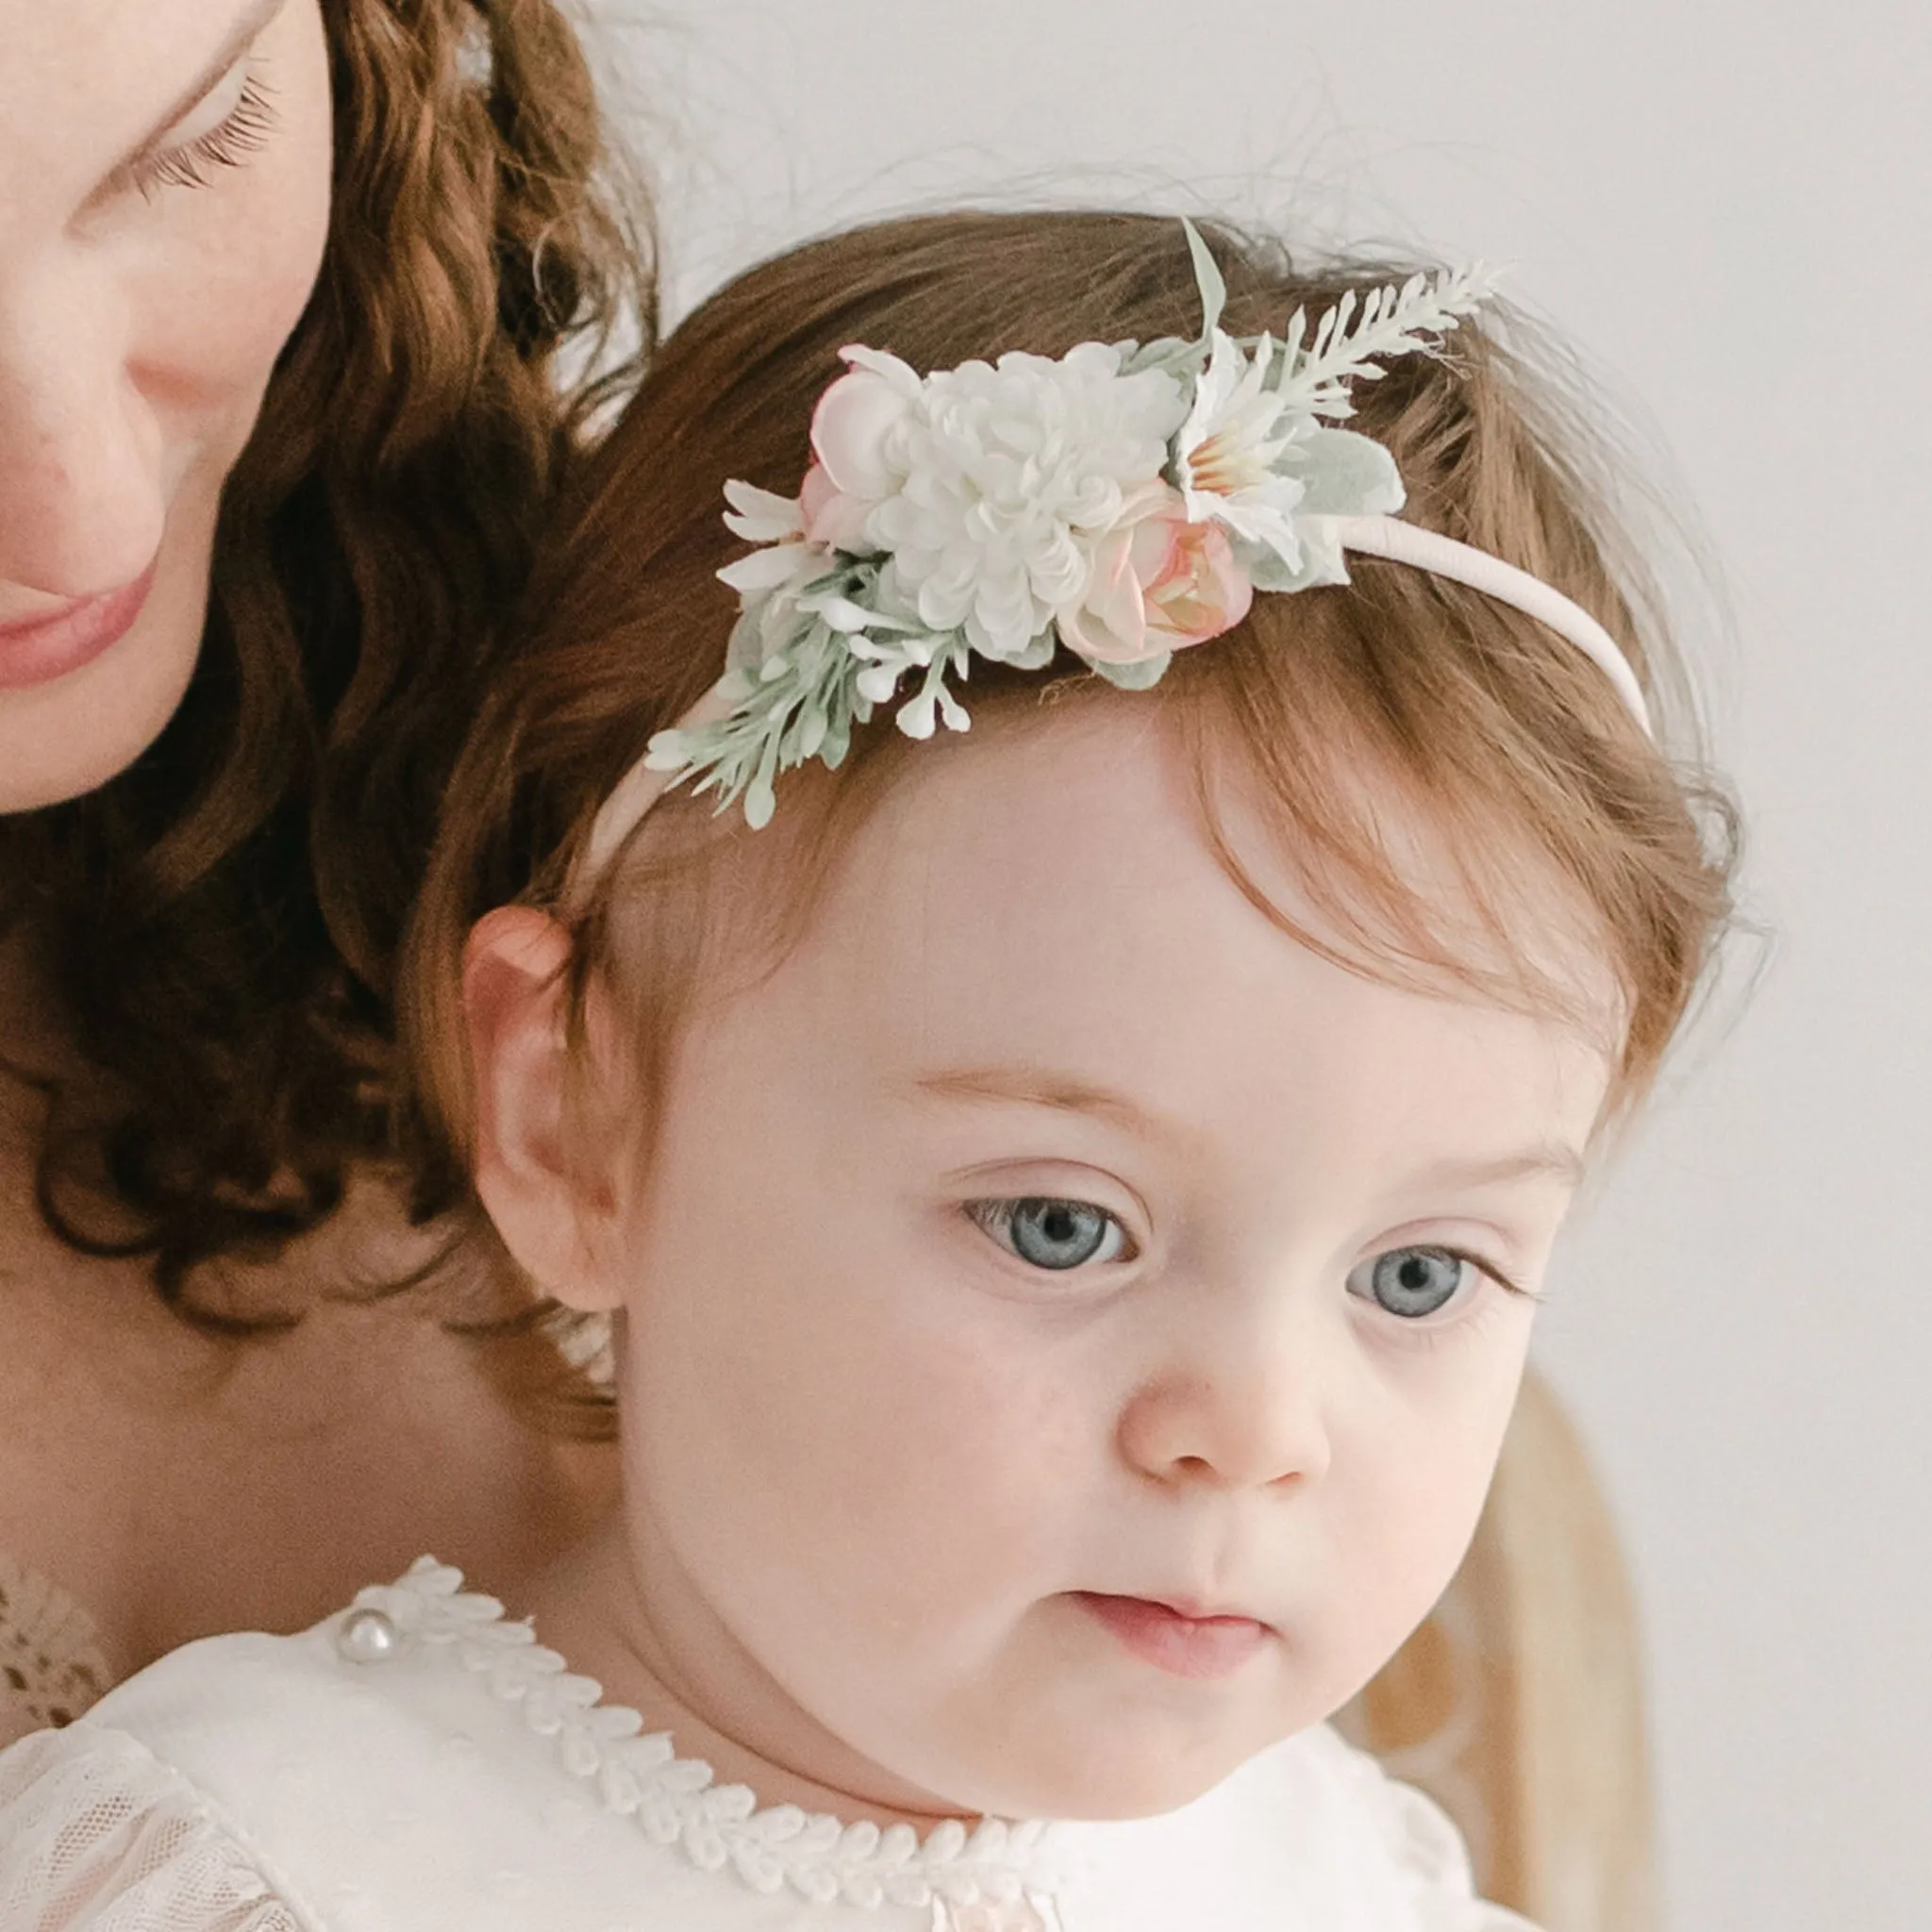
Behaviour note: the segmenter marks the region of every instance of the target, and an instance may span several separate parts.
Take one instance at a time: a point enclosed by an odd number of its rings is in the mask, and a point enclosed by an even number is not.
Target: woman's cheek
[[[325,71],[318,52],[317,72],[305,86],[275,93],[277,123],[261,149],[238,167],[214,173],[208,188],[173,190],[165,204],[168,219],[154,237],[135,303],[135,382],[164,420],[173,418],[210,453],[233,460],[247,439],[277,359],[309,301],[327,244],[331,204],[331,142]]]

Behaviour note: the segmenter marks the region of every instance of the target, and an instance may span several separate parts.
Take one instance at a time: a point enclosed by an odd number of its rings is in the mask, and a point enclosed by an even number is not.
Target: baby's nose
[[[1332,1450],[1327,1411],[1333,1377],[1324,1343],[1311,1323],[1264,1316],[1256,1321],[1228,1322],[1220,1335],[1194,1334],[1178,1357],[1146,1380],[1122,1412],[1120,1448],[1132,1468],[1163,1483],[1196,1483],[1235,1491],[1317,1482],[1329,1467]]]

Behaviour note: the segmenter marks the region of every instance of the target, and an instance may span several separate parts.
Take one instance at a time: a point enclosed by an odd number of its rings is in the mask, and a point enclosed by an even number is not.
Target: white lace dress
[[[458,1574],[425,1559],[396,1585],[363,1591],[350,1609],[298,1637],[227,1636],[189,1646],[126,1683],[69,1729],[29,1737],[0,1757],[0,1926],[16,1932],[1524,1932],[1524,1921],[1474,1898],[1460,1841],[1439,1810],[1323,1726],[1291,1739],[1182,1811],[1137,1823],[942,1825],[925,1836],[767,1807],[650,1735],[487,1598],[462,1594]]]
[[[47,1578],[28,1570],[0,1550],[0,1737],[22,1730],[66,1724],[98,1699],[111,1680],[111,1674],[100,1650],[93,1623],[81,1607]]]

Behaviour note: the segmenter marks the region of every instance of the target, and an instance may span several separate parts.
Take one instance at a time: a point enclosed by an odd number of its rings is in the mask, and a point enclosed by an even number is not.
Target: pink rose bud
[[[810,435],[815,460],[800,494],[807,535],[813,541],[856,553],[870,549],[863,534],[866,518],[881,500],[892,494],[902,480],[887,458],[886,443],[911,406],[905,385],[872,366],[853,366],[824,391],[815,408]],[[895,360],[864,353],[870,362],[896,370]]]
[[[1247,613],[1253,599],[1253,586],[1235,559],[1226,529],[1217,522],[1193,523],[1162,518],[1149,520],[1135,531],[1136,572],[1142,584],[1148,631],[1164,641],[1163,648],[1175,649],[1206,641],[1234,627]]]
[[[1218,523],[1189,523],[1179,493],[1163,486],[1097,545],[1089,580],[1078,602],[1056,614],[1063,641],[1092,662],[1133,663],[1207,641],[1230,629],[1246,615],[1254,596],[1251,583],[1236,562],[1226,532]]]

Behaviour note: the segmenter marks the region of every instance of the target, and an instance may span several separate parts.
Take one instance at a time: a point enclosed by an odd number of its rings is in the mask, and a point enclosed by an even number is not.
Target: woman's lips
[[[145,604],[155,580],[156,565],[152,563],[139,578],[118,590],[76,601],[46,616],[0,625],[0,690],[29,688],[50,683],[79,670],[106,653],[131,628]]]
[[[1132,1656],[1176,1675],[1199,1680],[1232,1676],[1266,1645],[1274,1634],[1269,1625],[1252,1618],[1236,1615],[1190,1615],[1163,1602],[1083,1591],[1074,1593],[1074,1602],[1113,1633]]]

